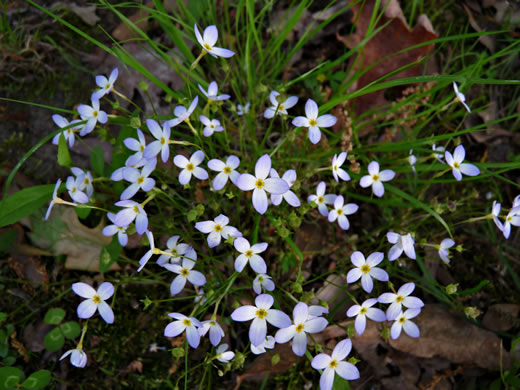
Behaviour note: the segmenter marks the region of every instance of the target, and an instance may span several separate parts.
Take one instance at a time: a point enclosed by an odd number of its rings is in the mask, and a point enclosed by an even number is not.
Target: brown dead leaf
[[[397,54],[394,54],[409,47],[423,43],[437,38],[438,36],[434,31],[430,21],[426,15],[420,15],[415,27],[411,30],[407,23],[397,0],[383,0],[380,7],[384,8],[389,3],[376,28],[390,22],[387,26],[370,40],[366,44],[362,50],[359,58],[355,65],[358,70],[378,63],[364,74],[352,85],[351,90],[357,90],[387,74],[401,67],[414,63],[422,58],[433,50],[433,44],[423,46]],[[348,48],[354,48],[365,38],[373,12],[376,0],[371,0],[353,5],[351,10],[355,13],[352,20],[356,22],[356,32],[348,37],[337,36]],[[387,103],[383,89],[372,93],[366,94],[355,99],[354,111],[358,115],[376,106]],[[421,72],[418,66],[414,66],[390,78],[391,79],[419,76]]]
[[[131,362],[130,362],[127,367],[123,370],[122,371],[123,374],[126,374],[136,372],[142,373],[143,369],[143,364],[141,361],[135,360]]]
[[[479,39],[482,44],[488,48],[491,53],[495,53],[495,37],[492,35],[481,35],[483,36],[479,36]],[[482,29],[479,24],[473,15],[470,9],[464,4],[463,5],[463,6],[468,16],[469,22],[471,26],[474,30],[478,32],[482,32],[486,30]]]
[[[482,323],[483,326],[493,331],[499,331],[506,332],[513,328],[518,322],[518,317],[520,313],[520,305],[516,304],[510,304],[505,303],[501,304],[495,304],[490,306],[483,318]]]
[[[38,258],[16,254],[8,259],[10,267],[14,270],[19,278],[31,282],[31,284],[24,284],[23,287],[27,292],[32,293],[36,288],[43,287],[44,291],[48,293],[48,288],[49,276],[44,265],[41,264]]]
[[[96,14],[96,5],[84,6],[80,6],[71,2],[54,2],[50,7],[51,9],[56,8],[65,8],[69,10],[75,14],[80,18],[87,24],[93,27],[100,19]]]

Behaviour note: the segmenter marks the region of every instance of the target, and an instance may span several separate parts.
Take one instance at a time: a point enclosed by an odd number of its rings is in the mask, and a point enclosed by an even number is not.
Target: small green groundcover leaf
[[[104,153],[103,149],[99,146],[95,146],[91,151],[90,158],[90,164],[94,172],[99,176],[103,176],[104,174]]]
[[[23,388],[33,390],[42,389],[50,383],[51,377],[51,373],[47,370],[40,370],[35,372],[26,379],[22,384]]]
[[[77,338],[80,334],[81,333],[81,329],[78,323],[74,321],[70,321],[61,325],[60,328],[64,336],[69,339],[73,339]]]
[[[62,133],[59,138],[58,149],[58,164],[62,166],[69,167],[73,166],[72,165],[72,161],[64,135]]]
[[[23,374],[19,368],[13,367],[2,367],[0,370],[0,390],[4,390],[12,388],[17,386]]]
[[[8,197],[1,202],[0,215],[0,228],[12,224],[33,213],[47,203],[51,201],[52,196],[55,185],[53,184],[30,187],[17,192]]]
[[[61,322],[64,318],[66,314],[66,313],[63,309],[59,308],[52,308],[47,311],[47,312],[44,318],[44,322],[47,324],[52,325],[57,325],[61,323]]]
[[[64,337],[60,329],[61,328],[55,328],[49,332],[45,337],[44,340],[44,344],[45,348],[49,351],[56,351],[63,347],[64,343]]]
[[[122,248],[117,239],[117,235],[114,235],[112,241],[107,245],[103,247],[100,255],[99,266],[99,271],[102,273],[108,271],[114,262],[116,262],[118,259]]]

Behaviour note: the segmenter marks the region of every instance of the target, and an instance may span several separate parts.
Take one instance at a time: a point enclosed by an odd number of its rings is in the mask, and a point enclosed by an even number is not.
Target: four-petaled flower
[[[169,337],[175,337],[185,331],[187,337],[188,343],[192,348],[196,349],[200,342],[200,335],[198,330],[201,326],[201,324],[196,318],[192,317],[188,317],[180,313],[174,313],[169,313],[168,316],[177,320],[168,324],[165,328],[164,332],[164,336]]]
[[[237,104],[237,114],[240,116],[244,115],[248,113],[250,108],[250,102],[246,102],[248,103],[243,106],[241,104]]]
[[[352,347],[351,339],[345,339],[338,343],[335,347],[331,355],[321,353],[314,357],[310,365],[315,369],[323,369],[320,379],[320,390],[331,390],[333,386],[335,374],[336,373],[341,377],[347,380],[354,380],[359,379],[360,375],[359,371],[354,365],[344,360],[350,352]]]
[[[328,216],[329,211],[326,205],[329,204],[333,204],[337,196],[333,194],[325,194],[326,185],[324,181],[321,181],[317,187],[316,194],[310,195],[307,197],[308,202],[312,202],[312,201],[316,203],[319,211],[322,216]]]
[[[74,130],[79,130],[81,127],[81,125],[72,126],[75,123],[79,122],[79,120],[73,120],[69,123],[67,119],[60,115],[54,114],[52,118],[56,125],[62,128],[69,126],[71,126],[61,133],[59,133],[53,138],[52,142],[54,145],[58,145],[60,136],[63,134],[66,142],[68,142],[69,148],[73,147],[75,141]]]
[[[269,96],[272,106],[267,108],[264,113],[264,117],[268,119],[273,118],[275,112],[279,115],[288,115],[287,109],[292,108],[297,103],[298,99],[296,96],[292,96],[286,99],[284,102],[280,103],[276,100],[280,93],[276,91],[272,91]]]
[[[81,349],[75,349],[69,350],[62,355],[59,360],[61,360],[70,355],[70,361],[72,365],[76,367],[81,368],[85,367],[85,366],[87,362],[87,356],[85,352]]]
[[[417,161],[417,159],[415,155],[413,155],[413,151],[412,148],[409,152],[409,157],[407,158],[409,163],[410,164],[413,171],[415,174],[416,170],[415,165]]]
[[[271,308],[274,302],[273,296],[266,294],[260,294],[255,299],[255,306],[249,305],[245,305],[234,310],[230,317],[235,321],[248,321],[253,320],[249,330],[249,339],[254,346],[258,346],[265,341],[267,332],[267,322],[278,328],[285,328],[291,326],[291,321],[288,315],[281,311]]]
[[[135,224],[136,230],[138,234],[143,234],[147,230],[148,224],[148,220],[146,212],[140,204],[134,201],[130,200],[121,200],[123,201],[116,202],[114,206],[125,207],[116,214],[115,221],[115,225],[122,227],[128,227],[135,219]]]
[[[218,191],[224,187],[227,182],[229,178],[235,186],[241,174],[236,171],[240,163],[239,157],[232,155],[227,158],[225,164],[222,160],[214,159],[208,161],[208,168],[219,173],[213,180],[213,188]]]
[[[54,188],[53,193],[52,199],[49,205],[45,215],[44,220],[47,220],[55,203],[58,198],[57,194],[58,194],[59,189],[62,182],[61,178],[60,180],[59,178],[56,183]]]
[[[171,119],[165,123],[167,126],[174,127],[180,123],[189,121],[189,118],[197,106],[198,102],[198,96],[195,97],[187,110],[185,106],[181,105],[176,106],[174,110],[174,114],[176,118]]]
[[[309,313],[308,306],[303,302],[298,302],[293,309],[293,324],[288,327],[278,330],[275,336],[276,342],[280,344],[286,343],[293,338],[292,347],[293,352],[298,356],[303,356],[307,348],[307,333],[319,333],[327,326],[328,322],[325,318],[312,316]]]
[[[268,200],[266,192],[279,195],[283,194],[289,190],[289,185],[285,180],[278,178],[267,178],[270,173],[271,167],[271,159],[267,153],[258,159],[255,166],[255,176],[247,173],[241,174],[237,181],[236,185],[243,191],[249,191],[253,190],[253,206],[258,213],[263,214],[266,212],[268,205]]]
[[[262,292],[262,288],[263,288],[267,291],[273,291],[275,287],[274,283],[269,275],[261,273],[256,276],[253,282],[253,289],[256,294],[261,294]]]
[[[266,352],[266,348],[269,349],[273,349],[275,345],[275,338],[272,336],[268,335],[264,341],[260,345],[256,346],[252,344],[250,344],[250,348],[252,353],[256,355],[262,354]]]
[[[355,329],[358,335],[362,335],[366,327],[366,319],[367,317],[372,320],[378,322],[382,322],[386,320],[385,313],[381,310],[377,308],[373,308],[372,306],[377,303],[377,299],[371,298],[366,300],[360,305],[354,305],[349,308],[346,314],[349,317],[356,317],[355,322]]]
[[[389,243],[394,244],[389,251],[388,256],[389,261],[392,261],[400,257],[403,252],[410,258],[415,260],[416,256],[414,246],[414,239],[410,233],[403,235],[393,232],[387,232],[387,239]]]
[[[392,326],[390,331],[392,339],[397,339],[400,335],[403,329],[408,336],[416,338],[420,336],[420,331],[416,324],[410,320],[420,314],[421,309],[409,309],[404,312],[398,314],[393,325]]]
[[[170,271],[179,274],[175,277],[170,286],[170,291],[171,295],[175,295],[179,293],[185,287],[186,281],[190,281],[193,285],[198,287],[203,286],[206,282],[206,278],[201,272],[192,270],[196,263],[194,261],[187,259],[182,259],[182,265],[176,264],[170,264],[168,263],[164,264],[164,268],[168,269]]]
[[[111,73],[108,79],[103,75],[96,76],[95,80],[96,84],[101,88],[92,94],[92,98],[99,100],[105,95],[111,92],[113,88],[114,84],[117,79],[118,75],[118,68],[114,68]]]
[[[334,204],[334,208],[329,212],[328,217],[329,222],[333,222],[337,219],[340,227],[344,230],[348,230],[350,226],[349,221],[346,215],[351,215],[358,211],[358,205],[351,203],[344,205],[344,199],[342,195],[335,197]]]
[[[369,175],[363,176],[360,181],[360,185],[364,188],[372,186],[372,190],[374,194],[378,197],[382,197],[384,193],[384,187],[383,182],[392,180],[395,176],[395,172],[391,170],[384,170],[380,172],[380,168],[378,162],[372,161],[368,166],[368,171]]]
[[[225,94],[219,95],[218,94],[218,86],[216,82],[217,81],[212,81],[209,85],[207,91],[203,89],[203,88],[199,83],[198,86],[199,88],[204,95],[205,95],[209,102],[214,101],[220,101],[225,100],[230,98],[230,95]]]
[[[207,26],[202,35],[201,35],[198,29],[195,23],[194,28],[196,37],[198,42],[206,52],[207,52],[215,58],[220,57],[227,58],[232,57],[235,53],[231,50],[218,47],[214,46],[218,38],[218,31],[215,25]]]
[[[139,261],[139,267],[136,272],[140,272],[151,258],[155,251],[155,244],[154,240],[153,233],[148,230],[147,229],[146,234],[146,235],[150,245],[150,249],[145,253]]]
[[[115,220],[116,215],[110,212],[106,215],[113,224],[105,226],[102,232],[103,236],[112,236],[118,233],[118,240],[121,246],[125,247],[128,242],[128,236],[126,232],[127,228],[116,225]]]
[[[308,127],[308,133],[309,139],[311,143],[315,144],[319,142],[321,138],[321,134],[320,127],[331,127],[335,125],[337,121],[336,117],[330,114],[326,114],[318,117],[319,110],[316,102],[311,99],[308,99],[305,105],[305,116],[299,116],[293,119],[292,124],[297,127]]]
[[[271,194],[271,200],[273,205],[277,205],[281,204],[283,198],[289,204],[294,207],[299,207],[301,203],[299,199],[294,192],[289,190],[282,194]],[[297,178],[296,170],[290,169],[283,174],[282,178],[289,186],[290,189],[294,184]],[[279,178],[278,172],[273,168],[271,168],[270,173],[270,178]]]
[[[465,158],[465,150],[463,145],[458,145],[454,151],[453,156],[450,152],[446,151],[445,154],[446,163],[452,168],[452,172],[457,181],[460,181],[462,178],[462,174],[469,176],[476,176],[480,174],[480,171],[478,167],[472,164],[466,163],[462,163]]]
[[[157,261],[157,265],[163,266],[168,263],[176,264],[181,262],[182,258],[186,258],[194,261],[197,259],[197,255],[193,247],[187,244],[183,243],[178,243],[180,236],[174,235],[168,239],[166,245],[168,249],[166,252],[169,254],[161,254]]]
[[[147,192],[153,189],[155,185],[155,180],[148,176],[156,169],[157,160],[153,159],[148,161],[141,170],[136,168],[128,167],[123,171],[123,178],[127,181],[131,183],[131,185],[125,189],[121,195],[121,200],[127,200],[134,196],[140,188],[141,189],[146,192]]]
[[[264,259],[257,254],[263,252],[267,249],[268,243],[258,243],[251,246],[248,240],[242,237],[235,238],[234,245],[235,249],[241,253],[236,259],[234,265],[236,271],[240,273],[249,262],[252,269],[257,273],[263,274],[266,273],[266,265]]]
[[[81,204],[88,203],[89,197],[80,189],[83,185],[84,177],[80,176],[75,178],[73,176],[69,176],[66,181],[66,188],[72,200],[77,203]]]
[[[208,235],[207,239],[208,245],[211,248],[218,246],[220,243],[222,238],[226,240],[230,237],[241,237],[242,233],[236,228],[231,226],[227,226],[229,222],[229,218],[226,216],[221,214],[216,217],[214,221],[205,221],[196,223],[195,228],[201,232]]]
[[[200,119],[201,123],[205,126],[203,130],[203,134],[205,137],[209,137],[215,132],[220,132],[224,131],[224,127],[221,124],[219,120],[215,119],[210,120],[209,118],[203,115],[200,115]]]
[[[235,353],[231,351],[227,351],[229,345],[225,344],[221,344],[217,349],[215,358],[219,361],[223,363],[227,363],[233,359],[235,355]]]
[[[453,82],[453,88],[456,95],[456,99],[461,102],[466,109],[467,111],[471,113],[471,111],[469,107],[465,102],[466,100],[465,95],[458,90],[458,86],[456,82]]]
[[[189,160],[184,156],[179,154],[174,157],[174,164],[178,167],[183,169],[179,175],[179,181],[183,186],[189,183],[192,175],[193,175],[200,180],[204,180],[208,179],[208,174],[206,170],[198,166],[204,159],[204,153],[199,150],[192,155]]]
[[[449,249],[455,245],[455,243],[452,239],[448,238],[443,240],[442,241],[438,247],[438,251],[439,255],[444,262],[446,263],[450,263],[449,255]]]
[[[347,152],[343,152],[338,155],[335,154],[333,157],[332,164],[332,171],[334,178],[338,183],[339,181],[338,177],[345,181],[349,181],[350,177],[347,172],[343,169],[341,167],[345,161],[347,156]]]
[[[77,309],[78,318],[85,319],[92,317],[96,310],[98,310],[103,320],[109,324],[114,323],[114,314],[110,306],[104,301],[111,297],[114,292],[114,288],[112,284],[108,282],[104,282],[98,287],[97,291],[89,285],[82,282],[72,284],[72,290],[79,296],[87,299],[80,304]]]
[[[495,201],[493,201],[492,210],[491,215],[495,224],[499,229],[499,230],[503,232],[504,227],[502,223],[499,219],[499,217],[501,209],[501,203],[499,203]]]
[[[82,182],[79,188],[82,191],[86,190],[85,191],[89,199],[92,195],[94,191],[93,182],[93,178],[90,172],[88,171],[83,171],[82,169],[75,167],[71,167],[71,171],[76,178],[82,177]]]
[[[503,233],[505,238],[508,239],[511,231],[511,226],[520,226],[520,206],[519,206],[512,208],[508,213],[505,218]]]
[[[405,284],[401,286],[397,292],[397,294],[393,293],[383,293],[377,300],[381,303],[387,304],[391,304],[388,308],[386,312],[387,320],[391,321],[396,319],[402,311],[403,304],[406,308],[413,309],[418,309],[423,308],[424,304],[422,300],[416,297],[410,296],[410,294],[415,290],[415,284],[412,282]]]
[[[82,120],[87,120],[87,122],[80,131],[80,136],[84,136],[92,131],[96,125],[98,121],[103,124],[107,122],[108,118],[106,112],[100,110],[99,99],[91,99],[91,106],[80,104],[77,108],[78,113],[79,113]]]
[[[137,152],[132,155],[127,159],[126,164],[128,166],[136,165],[142,161],[144,157],[143,156],[147,146],[145,137],[141,130],[137,129],[138,140],[132,137],[127,138],[123,141],[126,147],[131,150]]]
[[[347,283],[353,283],[361,278],[361,284],[363,289],[368,293],[372,292],[373,286],[372,276],[377,280],[385,282],[389,280],[388,274],[382,269],[375,266],[383,261],[385,255],[381,252],[375,252],[369,255],[366,261],[363,254],[356,250],[351,256],[351,261],[356,267],[348,272],[346,279]]]
[[[442,146],[436,146],[434,143],[432,146],[433,155],[439,162],[443,164],[445,163],[444,160],[445,148]]]
[[[205,336],[209,330],[209,335],[210,341],[213,346],[217,346],[220,342],[222,338],[225,334],[222,328],[215,319],[210,319],[212,320],[203,321],[199,329],[199,333],[201,337]]]
[[[164,123],[162,127],[156,121],[151,119],[147,119],[146,123],[148,128],[156,140],[152,142],[145,148],[143,153],[143,157],[147,159],[151,159],[155,157],[161,152],[161,159],[164,163],[168,160],[170,151],[169,146],[169,142],[171,131],[170,127],[168,124],[168,122]]]

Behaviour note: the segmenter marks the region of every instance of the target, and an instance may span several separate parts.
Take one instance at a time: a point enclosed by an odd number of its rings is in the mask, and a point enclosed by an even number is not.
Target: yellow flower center
[[[332,368],[333,369],[337,367],[338,365],[338,364],[337,360],[331,360],[329,363],[329,368]]]
[[[186,318],[186,319],[183,320],[183,324],[186,326],[191,326],[191,320],[190,320]]]
[[[370,266],[366,264],[364,264],[360,269],[362,273],[366,274],[369,273],[370,269]]]
[[[161,145],[164,145],[166,142],[165,138],[163,137],[161,137],[160,141]]]
[[[512,216],[507,216],[506,220],[507,222],[511,222],[512,220]]]
[[[262,308],[263,309],[258,309],[256,312],[256,314],[257,318],[262,319],[263,319],[267,316],[267,312],[266,310]]]
[[[223,172],[227,174],[229,174],[233,171],[232,170],[230,167],[226,166],[225,165]]]
[[[301,333],[304,329],[304,325],[300,323],[300,325],[299,323],[296,327],[296,332]]]
[[[264,277],[260,275],[258,278],[258,281],[261,282],[264,280]]]
[[[67,129],[67,134],[71,134],[71,129]]]
[[[334,165],[334,171],[337,171],[338,170],[338,166],[336,165]]]
[[[142,184],[144,181],[144,177],[139,177],[137,181],[138,184]]]
[[[173,256],[177,256],[178,252],[176,248],[174,248],[170,250],[171,255]]]
[[[142,144],[140,147],[140,152],[144,152],[145,148]]]
[[[214,228],[215,231],[217,232],[221,232],[223,229],[221,225],[220,224],[216,224]]]
[[[195,167],[194,166],[192,163],[188,163],[186,167],[187,170],[189,171],[193,171]]]
[[[73,187],[71,191],[73,193],[77,192],[76,191],[76,187]]]
[[[180,273],[182,275],[180,276],[187,277],[189,274],[189,269],[185,268],[183,268]]]
[[[317,125],[317,121],[315,119],[311,119],[309,122],[310,127],[311,126],[315,126]]]
[[[372,178],[373,181],[375,182],[379,180],[379,176],[377,175],[373,175]]]
[[[320,196],[317,198],[318,203],[320,203],[320,204],[324,202],[324,197]]]
[[[98,304],[101,303],[101,299],[100,296],[96,295],[94,297],[93,295],[93,299],[92,297],[94,303]]]
[[[87,177],[85,177],[84,181],[84,185],[85,183],[86,185],[90,184],[89,178]]]
[[[363,307],[362,309],[361,307],[360,313],[358,313],[362,315],[367,313],[367,308]]]
[[[139,214],[139,210],[137,206],[133,206],[133,211],[137,214]]]
[[[262,179],[258,179],[255,184],[255,185],[258,189],[262,189],[265,185],[265,183]]]
[[[284,110],[284,106],[283,105],[279,105],[279,111],[280,111]]]
[[[337,209],[337,213],[338,215],[342,215],[343,213],[343,209]]]
[[[212,47],[206,43],[205,45],[204,43],[204,48],[209,51],[213,50],[212,49]]]
[[[455,167],[453,168],[459,169],[460,168],[460,164],[458,162],[454,162],[453,166]]]
[[[400,324],[403,324],[406,320],[406,318],[404,317],[400,317],[398,321],[399,321]]]
[[[110,83],[108,83],[105,85],[105,89],[110,89],[111,86]]]
[[[399,303],[403,301],[404,299],[405,298],[401,296],[397,296],[396,298],[396,302]]]
[[[248,258],[253,256],[253,251],[249,249],[250,250],[247,250],[244,254],[247,258],[248,256]]]
[[[213,128],[215,127],[214,124],[210,124],[210,128],[214,129]]]
[[[97,117],[98,115],[98,111],[96,110],[94,111],[93,112],[93,117]]]

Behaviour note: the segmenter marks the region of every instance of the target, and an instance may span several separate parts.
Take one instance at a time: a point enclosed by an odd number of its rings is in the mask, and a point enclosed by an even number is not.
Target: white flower
[[[512,208],[515,208],[520,206],[520,195],[518,195],[514,198]]]
[[[167,263],[176,264],[181,262],[182,258],[186,258],[193,261],[197,260],[197,255],[193,247],[187,244],[183,243],[178,243],[180,236],[174,235],[168,239],[166,245],[168,249],[169,254],[161,254],[157,261],[157,265],[163,266]]]
[[[437,146],[434,143],[432,146],[433,155],[439,162],[444,164],[445,163],[444,160],[445,148],[442,146],[435,147]]]
[[[222,189],[226,184],[229,178],[235,186],[241,174],[236,171],[240,163],[239,157],[232,155],[227,158],[225,163],[217,159],[213,159],[208,162],[208,168],[219,173],[213,180],[213,188],[218,191]]]
[[[85,366],[87,362],[87,356],[85,352],[81,349],[71,349],[73,350],[69,350],[62,355],[59,360],[61,360],[70,355],[70,360],[72,365],[76,367],[81,368],[85,367]]]
[[[175,156],[173,161],[176,166],[183,169],[179,175],[179,181],[183,186],[189,183],[192,175],[193,175],[200,180],[204,180],[208,179],[208,174],[206,170],[198,166],[201,164],[204,159],[204,153],[199,150],[192,155],[189,160],[181,154]]]
[[[418,309],[423,308],[424,304],[422,300],[416,297],[410,296],[410,294],[415,290],[415,284],[412,282],[405,284],[401,286],[397,292],[397,294],[393,293],[384,293],[378,298],[378,302],[386,304],[391,304],[388,308],[386,312],[387,320],[391,321],[396,319],[402,311],[402,306],[411,309]]]
[[[144,158],[143,154],[147,147],[146,142],[144,135],[140,129],[137,129],[138,141],[134,138],[127,138],[123,141],[126,147],[131,150],[137,152],[128,158],[125,165],[130,166],[135,165],[141,162]]]
[[[98,100],[102,98],[106,94],[110,93],[118,76],[118,68],[114,68],[111,73],[108,79],[103,75],[96,76],[95,80],[100,89],[96,91],[92,94],[92,98]]]
[[[439,255],[444,262],[448,264],[450,261],[449,256],[449,248],[454,247],[455,243],[452,239],[448,238],[443,240],[442,241],[438,247],[438,251]]]
[[[112,284],[108,282],[104,282],[98,287],[97,291],[87,284],[82,282],[72,284],[72,290],[79,296],[87,299],[80,304],[77,309],[77,314],[79,318],[84,319],[92,317],[97,309],[103,320],[109,324],[112,324],[114,320],[114,315],[112,309],[105,301],[111,297],[114,292],[114,288]]]
[[[373,286],[372,276],[377,280],[385,282],[389,280],[388,274],[382,269],[375,266],[383,261],[385,255],[381,252],[375,252],[369,255],[366,261],[363,254],[356,250],[351,256],[351,261],[356,267],[348,272],[346,279],[347,283],[353,283],[361,278],[361,284],[363,289],[368,293],[372,292]]]
[[[194,26],[195,33],[197,40],[204,50],[214,57],[220,57],[227,58],[232,57],[235,53],[230,50],[214,46],[218,38],[218,31],[215,25],[208,26],[204,31],[202,37],[199,31],[196,24]]]
[[[388,256],[389,261],[393,261],[401,256],[404,250],[406,255],[410,258],[415,260],[416,256],[414,246],[414,239],[410,233],[403,235],[398,234],[393,232],[387,232],[387,239],[389,243],[394,244],[389,251]]]
[[[118,240],[120,244],[120,245],[124,247],[128,242],[128,237],[126,231],[126,227],[117,226],[115,223],[116,218],[116,215],[112,213],[107,213],[107,218],[108,216],[109,220],[114,224],[105,226],[102,232],[103,236],[112,236],[116,234],[118,234]]]
[[[185,331],[188,343],[192,348],[196,349],[200,342],[200,335],[198,330],[201,326],[201,324],[196,318],[192,317],[188,317],[182,314],[178,313],[170,313],[167,315],[177,320],[167,325],[164,331],[164,336],[169,337],[175,337]]]
[[[346,215],[351,215],[358,211],[358,205],[351,203],[344,205],[344,199],[342,195],[335,197],[334,204],[334,208],[329,212],[328,217],[329,222],[333,222],[337,219],[340,227],[344,230],[348,230],[350,226],[349,221]]]
[[[171,295],[175,295],[179,293],[185,287],[186,281],[190,281],[193,285],[198,287],[202,286],[206,283],[206,279],[204,275],[200,272],[192,270],[196,263],[194,261],[186,259],[182,259],[182,266],[178,264],[164,264],[164,268],[168,269],[170,271],[179,274],[175,277],[170,286],[170,291]]]
[[[320,127],[331,127],[335,125],[337,121],[336,117],[330,114],[323,115],[318,117],[319,110],[316,102],[311,99],[308,99],[305,106],[305,112],[306,116],[299,116],[293,119],[292,124],[297,127],[308,127],[308,133],[309,139],[311,143],[315,144],[319,142],[321,138],[321,134]]]
[[[268,200],[266,191],[273,194],[283,194],[289,190],[289,185],[283,179],[277,178],[267,178],[270,172],[271,166],[271,160],[268,154],[265,154],[259,158],[255,166],[255,176],[247,173],[241,174],[237,181],[236,185],[243,191],[249,191],[254,190],[252,199],[253,205],[256,211],[261,214],[264,214],[268,206]]]
[[[386,317],[383,311],[377,308],[372,308],[373,305],[377,303],[377,299],[371,298],[366,300],[360,305],[354,305],[350,307],[346,313],[347,317],[352,317],[356,316],[355,323],[355,329],[358,335],[362,335],[366,327],[366,317],[376,322],[382,322],[386,320]]]
[[[80,104],[77,108],[78,113],[79,113],[82,120],[87,120],[87,122],[81,130],[80,132],[80,136],[84,136],[92,131],[96,125],[98,121],[103,124],[107,122],[108,117],[105,111],[100,110],[99,100],[93,98],[91,101],[91,106]]]
[[[480,171],[478,167],[472,164],[466,163],[462,163],[465,157],[465,150],[463,145],[458,145],[455,150],[453,156],[450,152],[446,151],[445,154],[445,158],[448,165],[452,168],[452,172],[457,181],[460,181],[462,178],[462,174],[469,176],[476,176],[480,174]]]
[[[412,148],[409,152],[409,157],[407,158],[409,163],[411,166],[414,173],[416,172],[415,163],[416,165],[417,160],[416,156],[413,155],[413,151]]]
[[[217,321],[212,319],[213,320],[202,321],[202,325],[199,329],[199,333],[201,337],[205,336],[209,330],[209,335],[210,341],[213,346],[217,346],[225,334],[222,328]]]
[[[89,199],[92,195],[94,190],[93,185],[93,178],[90,172],[91,171],[83,171],[82,169],[75,167],[71,167],[71,171],[76,178],[82,177],[83,179],[81,184],[78,188],[82,191],[87,190],[85,191]]]
[[[151,119],[147,119],[146,122],[148,128],[156,140],[150,143],[145,149],[143,153],[143,157],[149,160],[155,157],[161,152],[161,159],[164,163],[168,160],[170,151],[169,146],[169,141],[171,133],[171,129],[167,122],[164,123],[162,127],[156,121]]]
[[[142,206],[138,203],[134,201],[127,200],[115,202],[115,206],[124,207],[124,209],[119,211],[116,215],[115,220],[115,225],[122,227],[128,227],[135,219],[135,224],[136,230],[138,234],[143,234],[147,229],[148,224],[148,220],[147,215]]]
[[[248,240],[242,237],[235,238],[234,245],[235,249],[241,253],[236,259],[234,265],[236,271],[241,273],[245,266],[249,263],[252,269],[257,273],[263,274],[266,273],[266,265],[264,259],[257,254],[263,252],[267,249],[268,243],[258,243],[251,246]]]
[[[220,132],[224,131],[224,127],[221,124],[219,120],[215,119],[211,120],[207,117],[203,115],[200,115],[200,120],[204,125],[203,134],[205,137],[209,137],[215,132]]]
[[[360,374],[357,368],[352,364],[344,360],[350,352],[352,347],[351,339],[345,339],[338,343],[334,349],[331,356],[325,353],[321,353],[314,357],[310,365],[315,369],[322,369],[323,371],[320,378],[320,390],[331,390],[333,386],[335,374],[336,373],[341,377],[347,380],[354,380],[359,379]]]
[[[253,282],[253,289],[257,295],[262,293],[262,288],[263,288],[267,291],[273,291],[275,287],[275,285],[270,276],[264,273],[261,273],[256,276]]]
[[[346,171],[341,168],[340,168],[346,160],[347,154],[346,152],[341,152],[338,157],[336,154],[333,156],[332,165],[332,171],[334,178],[338,183],[339,181],[338,177],[345,181],[349,181],[350,177]]]
[[[501,203],[499,203],[495,201],[493,201],[493,203],[491,215],[495,224],[499,229],[499,230],[503,232],[504,227],[502,223],[499,219],[500,212],[501,208]]]
[[[271,194],[271,201],[273,205],[277,205],[281,204],[283,198],[289,204],[294,207],[300,207],[300,201],[294,192],[289,190],[284,193],[280,195],[281,194]],[[297,178],[297,175],[295,170],[292,169],[285,172],[282,178],[289,186],[290,189],[294,184]],[[279,178],[277,171],[273,168],[271,168],[270,173],[270,178]]]
[[[72,200],[77,203],[82,204],[89,202],[89,198],[80,188],[83,184],[84,177],[82,176],[75,178],[73,176],[69,176],[66,181],[66,188]]]
[[[173,127],[185,121],[189,121],[189,118],[197,106],[198,102],[198,96],[195,96],[194,100],[191,103],[188,109],[185,108],[185,106],[181,105],[176,106],[174,110],[174,114],[176,117],[166,122],[165,125],[168,125],[169,127]]]
[[[269,349],[273,349],[275,345],[275,339],[274,337],[269,335],[266,338],[260,345],[256,346],[252,344],[250,344],[250,348],[252,353],[256,355],[262,354],[266,352],[266,348]]]
[[[206,97],[209,101],[219,101],[226,100],[230,98],[230,95],[225,94],[221,95],[218,95],[218,87],[217,82],[213,81],[209,84],[207,92],[202,87],[199,83],[198,86],[201,91]]]
[[[55,185],[51,202],[50,203],[45,215],[44,220],[48,220],[48,218],[54,205],[55,204],[58,197],[57,196],[58,191],[62,182],[62,180],[60,179],[58,179]]]
[[[147,230],[146,235],[150,245],[150,249],[145,253],[139,261],[139,267],[136,272],[140,272],[144,267],[150,259],[154,253],[155,247],[153,233]]]
[[[329,212],[326,205],[329,204],[333,204],[336,197],[337,196],[333,194],[329,194],[325,195],[326,183],[323,181],[318,184],[317,189],[315,195],[309,195],[307,199],[309,203],[313,201],[317,204],[319,212],[323,216],[327,217]]]
[[[279,115],[288,115],[287,109],[292,108],[297,103],[298,99],[296,96],[292,96],[286,99],[284,102],[280,103],[276,100],[280,93],[276,91],[272,91],[269,96],[272,106],[267,108],[264,113],[264,117],[268,119],[273,118],[275,112]]]
[[[409,319],[416,317],[421,311],[421,309],[409,309],[404,312],[399,313],[394,323],[391,328],[391,335],[392,339],[397,339],[400,335],[403,328],[408,336],[416,338],[420,336],[420,332],[418,326],[413,322]]]
[[[196,229],[205,234],[209,234],[207,238],[208,246],[211,248],[218,246],[220,244],[222,237],[225,241],[230,237],[241,237],[242,233],[235,228],[231,226],[227,226],[229,222],[229,218],[226,216],[221,214],[216,217],[214,221],[209,221],[197,222],[195,226]]]
[[[278,328],[285,328],[291,326],[291,320],[286,314],[279,310],[270,309],[274,302],[273,296],[266,294],[261,294],[256,297],[255,302],[255,306],[249,305],[245,305],[234,310],[230,317],[235,321],[248,321],[253,320],[250,327],[249,334],[249,338],[252,344],[257,347],[265,341],[267,332],[267,322]]]
[[[364,188],[372,186],[372,190],[374,194],[378,197],[382,197],[384,193],[384,187],[383,182],[391,180],[395,177],[395,172],[391,170],[384,170],[380,172],[379,169],[380,169],[379,165],[376,161],[372,161],[368,166],[369,175],[363,176],[360,181],[360,185]]]
[[[148,161],[140,171],[136,168],[128,167],[123,171],[123,176],[125,180],[131,183],[130,186],[125,189],[121,195],[120,200],[127,200],[134,196],[140,188],[141,189],[146,192],[152,190],[155,186],[155,180],[147,176],[152,174],[156,167],[157,160],[153,159]]]
[[[520,226],[520,206],[517,206],[509,211],[507,215],[506,215],[503,232],[505,238],[508,239],[511,231],[511,225],[516,226]]]
[[[458,87],[456,82],[453,82],[453,88],[455,92],[456,96],[456,99],[461,102],[468,112],[472,112],[471,111],[469,107],[465,102],[466,100],[465,95],[460,92],[459,93]]]
[[[247,102],[247,104],[243,106],[241,104],[237,104],[237,114],[240,116],[244,115],[248,113],[250,108],[250,102]]]
[[[280,344],[286,343],[293,338],[292,349],[297,356],[303,356],[307,348],[307,332],[312,334],[321,332],[327,326],[328,322],[325,318],[312,316],[309,313],[307,304],[300,302],[295,305],[293,312],[293,324],[285,328],[278,330],[275,336],[276,342]]]
[[[76,126],[72,126],[68,128],[61,133],[59,133],[53,138],[52,142],[55,146],[59,144],[59,139],[62,133],[67,143],[68,141],[69,148],[73,147],[75,141],[74,130],[78,130],[83,126],[78,125]],[[62,128],[69,126],[75,123],[80,122],[79,120],[73,120],[69,123],[67,119],[60,115],[54,114],[52,118],[56,125]]]
[[[215,358],[219,361],[223,363],[227,363],[231,361],[234,357],[235,353],[231,351],[227,351],[229,345],[225,344],[221,344],[217,349]]]

